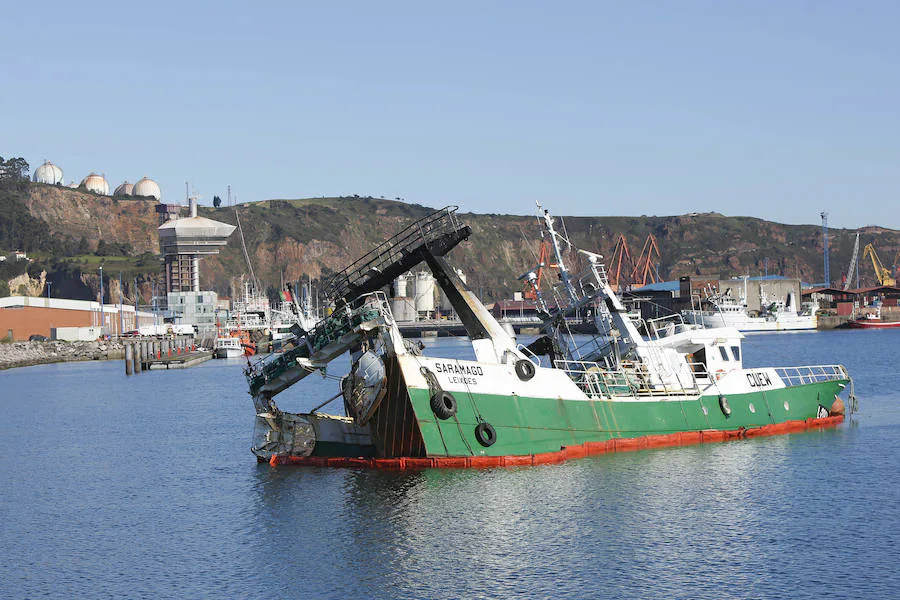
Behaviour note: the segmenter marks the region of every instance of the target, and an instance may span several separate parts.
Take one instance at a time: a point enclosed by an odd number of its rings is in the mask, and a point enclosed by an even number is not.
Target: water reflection
[[[545,467],[472,471],[434,470],[407,473],[258,466],[248,450],[253,414],[238,365],[212,361],[190,370],[125,377],[118,362],[59,365],[0,372],[0,479],[6,484],[0,497],[0,546],[8,550],[0,569],[3,597],[71,596],[76,597],[312,597],[316,598],[623,597],[895,597],[899,589],[893,578],[900,536],[899,388],[891,383],[893,338],[874,335],[814,334],[748,337],[745,356],[758,364],[845,363],[856,379],[861,409],[859,426],[720,444],[606,455]],[[319,400],[299,394],[284,401],[300,409]],[[333,381],[310,377],[330,393]],[[29,445],[36,433],[52,446]],[[447,352],[461,352],[465,346],[454,341]]]

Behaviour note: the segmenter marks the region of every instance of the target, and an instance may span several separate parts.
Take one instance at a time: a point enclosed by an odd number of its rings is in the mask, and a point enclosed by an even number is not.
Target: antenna
[[[828,220],[827,222],[828,213],[824,211],[820,213],[822,221],[823,249],[825,286],[829,288],[831,283],[830,276],[829,251],[828,232]]]

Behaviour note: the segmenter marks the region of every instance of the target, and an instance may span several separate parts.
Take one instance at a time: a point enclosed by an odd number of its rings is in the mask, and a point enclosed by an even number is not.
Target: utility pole
[[[827,212],[823,211],[820,214],[822,220],[823,250],[825,286],[830,287],[831,280],[830,275],[829,249]]]
[[[105,318],[103,301],[104,297],[103,280],[103,268],[102,263],[99,267],[100,279],[100,323],[101,337]]]
[[[124,298],[123,293],[122,274],[120,270],[119,277],[120,296],[119,309],[119,321],[118,336],[121,336],[124,330],[124,323],[123,306]]]

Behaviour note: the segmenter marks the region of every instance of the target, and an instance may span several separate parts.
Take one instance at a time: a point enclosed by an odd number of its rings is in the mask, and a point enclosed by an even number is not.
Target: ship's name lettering
[[[451,376],[447,378],[449,383],[453,383],[471,385],[477,385],[479,380],[475,378],[470,377],[458,376]]]
[[[750,372],[746,374],[749,383],[751,387],[760,387],[771,386],[772,384],[771,380],[768,375],[764,372]]]
[[[441,363],[439,362],[434,364],[436,372],[441,373],[459,375],[483,376],[483,370],[481,366],[474,365],[463,365],[452,363]]]

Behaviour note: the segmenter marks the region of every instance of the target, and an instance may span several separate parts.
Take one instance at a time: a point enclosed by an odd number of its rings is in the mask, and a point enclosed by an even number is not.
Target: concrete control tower
[[[175,218],[164,223],[158,228],[161,252],[163,256],[166,293],[179,292],[200,292],[199,269],[199,260],[202,255],[218,254],[219,248],[227,244],[227,239],[236,227],[228,224],[197,216],[197,203],[195,197],[190,197],[190,216],[185,218]]]

